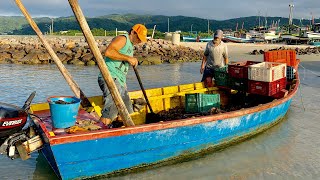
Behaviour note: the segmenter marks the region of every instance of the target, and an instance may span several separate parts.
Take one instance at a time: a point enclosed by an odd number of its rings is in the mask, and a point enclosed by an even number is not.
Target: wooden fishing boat
[[[245,38],[230,36],[226,36],[222,39],[227,42],[243,43],[251,43],[255,41],[251,38]]]
[[[44,140],[45,144],[41,151],[48,161],[52,168],[59,178],[64,179],[85,178],[103,175],[109,176],[120,173],[134,171],[163,164],[172,163],[190,158],[198,154],[204,153],[225,147],[236,142],[241,141],[265,130],[280,122],[287,112],[291,102],[298,89],[299,83],[298,76],[291,85],[287,96],[262,104],[248,108],[241,109],[229,112],[209,115],[196,115],[189,118],[145,124],[147,108],[133,114],[132,117],[136,126],[107,129],[69,134],[63,132],[57,133],[52,127],[48,103],[33,104],[31,107],[32,113],[37,115],[40,118],[33,118],[37,128]],[[219,93],[221,98],[221,105],[228,103],[228,94],[224,91],[216,87],[207,88],[201,83],[194,83],[182,85],[151,89],[147,90],[147,94],[154,111],[157,112],[176,107],[184,107],[184,96],[189,93]],[[87,120],[96,119],[84,110],[79,110],[78,119]],[[129,93],[132,99],[144,97],[141,91],[134,91]],[[90,101],[102,106],[102,97],[99,96],[90,98]]]
[[[194,155],[221,148],[250,137],[269,128],[279,122],[287,112],[293,97],[296,93],[299,85],[298,74],[289,86],[288,93],[277,99],[249,107],[224,113],[200,114],[169,121],[161,121],[149,124],[145,124],[148,113],[147,107],[131,115],[136,126],[123,127],[109,129],[100,124],[104,128],[99,130],[78,132],[70,134],[66,133],[65,129],[54,129],[48,103],[32,104],[30,108],[32,118],[37,134],[30,129],[28,135],[31,139],[21,144],[14,144],[18,149],[20,157],[28,158],[29,153],[40,147],[42,152],[54,171],[60,179],[76,179],[115,174],[123,172],[133,171],[154,165],[170,163],[189,158]],[[217,87],[207,88],[201,83],[190,84],[159,88],[146,90],[154,112],[159,112],[178,107],[184,108],[184,96],[189,93],[195,93],[220,94],[222,105],[228,105],[229,94]],[[78,20],[88,43],[97,60],[98,66],[105,79],[112,81],[102,57],[86,22],[77,0],[68,0]],[[77,97],[81,97],[81,90],[72,79],[53,50],[43,37],[40,31],[20,1],[16,0],[16,3],[46,48]],[[93,122],[98,119],[92,115],[88,113],[88,109],[80,109],[77,118],[78,122],[82,121]],[[98,106],[102,107],[103,99],[101,96],[88,99],[96,112]],[[130,93],[131,99],[142,98],[144,94],[140,91],[134,91]],[[114,93],[115,104],[120,106],[119,95]],[[116,87],[112,83],[108,86],[112,94]],[[5,142],[1,147],[5,147],[5,152],[9,151]],[[27,137],[27,133],[21,133]],[[39,142],[40,136],[43,142]],[[37,135],[32,138],[31,134]],[[124,111],[122,117],[126,116]],[[124,117],[124,121],[129,120]]]
[[[320,41],[310,41],[309,44],[312,45],[317,46],[315,47],[320,47]]]
[[[202,37],[198,36],[198,32],[194,31],[190,31],[188,36],[183,36],[182,38],[184,42],[209,42],[213,40],[213,39],[212,35],[211,37]]]

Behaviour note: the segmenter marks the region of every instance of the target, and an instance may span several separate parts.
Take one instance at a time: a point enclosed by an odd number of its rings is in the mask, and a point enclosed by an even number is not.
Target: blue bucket
[[[49,97],[47,100],[49,104],[50,108],[51,118],[53,125],[54,128],[67,128],[72,126],[75,125],[75,124],[79,109],[81,100],[79,98],[68,96],[52,96],[54,97]],[[68,104],[62,104],[58,102],[60,100],[65,102]]]

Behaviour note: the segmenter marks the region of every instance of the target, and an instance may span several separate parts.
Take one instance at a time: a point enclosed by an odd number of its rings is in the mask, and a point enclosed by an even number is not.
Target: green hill
[[[176,16],[148,15],[124,14],[126,15],[113,14],[91,18],[87,18],[90,28],[101,28],[109,31],[117,29],[120,30],[129,30],[131,26],[137,23],[141,23],[146,25],[148,29],[152,29],[154,25],[157,25],[157,30],[165,33],[168,29],[168,19],[169,17],[170,31],[180,30],[185,32],[190,31],[192,24],[192,30],[194,31],[207,32],[208,26],[208,20],[196,17]],[[17,34],[21,34],[26,35],[35,34],[27,22],[24,17],[14,16],[0,16],[0,33]],[[245,29],[249,29],[260,24],[257,16],[251,16],[218,21],[219,20],[209,20],[209,22],[210,30],[223,29],[231,29],[235,30],[238,22],[238,29],[240,29],[243,23]],[[74,17],[61,17],[54,19],[54,31],[76,30],[80,29]],[[47,17],[41,18],[34,18],[42,32],[48,32],[51,23],[51,19]],[[288,18],[276,17],[267,17],[268,25],[280,20],[280,25],[284,25],[288,23]],[[308,20],[303,20],[301,23],[305,25],[311,22]],[[300,20],[294,18],[294,24],[300,24]],[[265,18],[261,18],[261,24],[265,22]]]

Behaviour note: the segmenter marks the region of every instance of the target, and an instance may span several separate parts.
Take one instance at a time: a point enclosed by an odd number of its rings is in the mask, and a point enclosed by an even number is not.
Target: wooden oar
[[[143,93],[145,99],[147,103],[148,108],[149,106],[150,113],[147,113],[146,116],[146,123],[151,123],[160,121],[161,119],[160,115],[154,113],[150,103],[147,96],[146,92],[143,85],[138,71],[136,67],[133,66],[134,71],[138,81],[141,89]]]
[[[83,108],[87,108],[87,111],[94,111],[99,115],[97,116],[101,116],[101,109],[99,106],[95,106],[94,103],[92,105],[78,85],[73,79],[71,75],[62,63],[52,48],[49,44],[45,39],[41,31],[28,12],[20,0],[15,0],[16,3],[19,8],[23,14],[26,18],[30,25],[37,35],[47,50],[51,57],[54,61],[61,73],[67,82],[71,89],[75,95],[77,97],[81,99],[81,104]]]
[[[154,113],[149,101],[145,90],[143,85],[139,74],[137,68],[133,66],[134,71],[138,81],[141,89],[142,91],[147,104],[147,106],[148,106],[151,113]]]
[[[134,124],[119,93],[107,67],[105,63],[101,53],[98,47],[86,20],[81,9],[77,0],[68,0],[71,7],[77,20],[78,21],[84,35],[93,54],[97,62],[98,66],[105,81],[113,98],[114,102],[123,121],[126,126],[134,126]]]

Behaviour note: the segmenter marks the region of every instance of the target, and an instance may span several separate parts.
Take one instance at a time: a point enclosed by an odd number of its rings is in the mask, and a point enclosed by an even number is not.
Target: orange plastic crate
[[[268,51],[264,53],[264,61],[267,62],[283,62],[287,63],[287,66],[295,66],[297,65],[296,54],[295,50],[278,50],[274,51]]]

